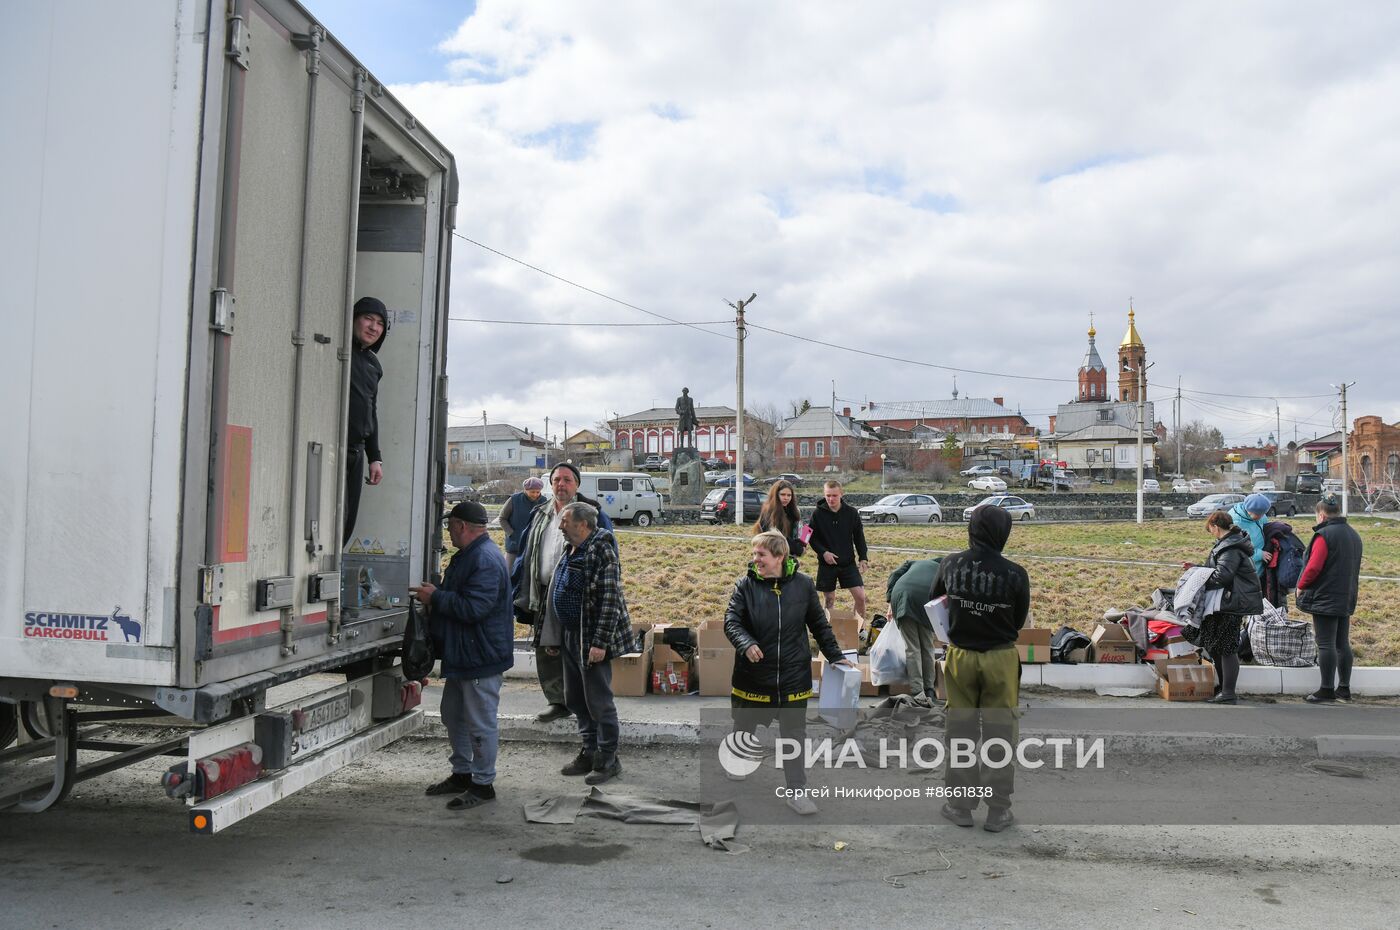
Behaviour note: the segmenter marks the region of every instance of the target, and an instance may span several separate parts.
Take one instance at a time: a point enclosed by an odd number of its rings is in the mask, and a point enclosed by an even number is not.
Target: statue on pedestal
[[[695,412],[695,405],[693,400],[689,395],[688,387],[683,387],[681,396],[676,399],[675,410],[679,418],[676,441],[676,447],[694,447],[695,441],[695,432],[698,427],[698,419]]]

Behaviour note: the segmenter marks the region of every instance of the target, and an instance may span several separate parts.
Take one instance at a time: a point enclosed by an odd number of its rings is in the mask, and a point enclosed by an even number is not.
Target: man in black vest
[[[1297,584],[1296,604],[1299,608],[1313,615],[1318,646],[1321,688],[1305,698],[1311,703],[1349,702],[1351,697],[1349,685],[1354,653],[1349,641],[1350,618],[1357,606],[1359,578],[1363,547],[1360,536],[1341,515],[1341,501],[1334,495],[1326,495],[1317,504],[1316,513],[1318,521],[1304,557],[1305,566]]]

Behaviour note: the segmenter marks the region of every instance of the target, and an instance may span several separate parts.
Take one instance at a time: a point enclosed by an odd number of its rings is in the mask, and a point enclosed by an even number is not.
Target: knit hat
[[[1249,513],[1262,514],[1267,514],[1273,505],[1272,501],[1262,493],[1255,493],[1247,496],[1243,503],[1245,511]]]
[[[489,516],[483,505],[473,500],[456,503],[449,513],[449,518],[459,519],[466,523],[479,526],[486,526],[489,522]]]
[[[544,486],[543,481],[537,477],[530,477],[523,480],[522,489],[526,491],[535,490],[542,490]]]
[[[581,473],[579,469],[570,462],[561,462],[552,467],[550,474],[551,480],[555,472],[561,468],[566,469],[573,473],[576,482],[581,482]]]

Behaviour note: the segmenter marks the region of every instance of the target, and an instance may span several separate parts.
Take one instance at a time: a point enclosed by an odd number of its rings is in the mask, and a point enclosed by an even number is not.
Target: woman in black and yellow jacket
[[[781,532],[770,530],[752,537],[752,564],[735,586],[725,617],[725,633],[737,652],[732,681],[731,705],[734,709],[736,731],[752,732],[756,727],[777,720],[783,738],[805,740],[806,701],[812,696],[811,658],[808,636],[809,631],[830,663],[850,664],[843,658],[811,578],[797,570],[796,560],[789,557],[787,540]],[[785,777],[789,788],[801,788],[806,782],[800,758],[784,762]],[[816,813],[816,806],[808,797],[792,796],[787,805],[800,814]]]

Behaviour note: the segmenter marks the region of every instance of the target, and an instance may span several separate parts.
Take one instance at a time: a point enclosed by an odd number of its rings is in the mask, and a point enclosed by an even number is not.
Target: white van
[[[612,520],[627,520],[640,527],[649,526],[659,515],[662,510],[662,497],[656,490],[650,475],[639,472],[587,472],[582,474],[579,493],[600,503],[603,509]]]

